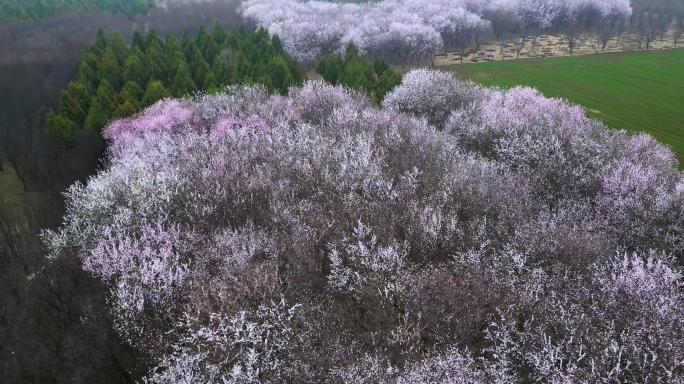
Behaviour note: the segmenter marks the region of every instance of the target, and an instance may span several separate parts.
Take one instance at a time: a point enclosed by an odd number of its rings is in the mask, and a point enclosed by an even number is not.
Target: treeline
[[[0,83],[5,97],[0,105],[0,156],[5,163],[7,172],[16,172],[27,190],[50,194],[50,199],[61,199],[61,192],[76,180],[85,180],[96,169],[103,146],[97,132],[84,132],[78,139],[79,146],[68,148],[53,141],[53,135],[46,134],[47,128],[46,113],[51,108],[56,109],[60,93],[77,75],[80,58],[94,42],[98,28],[102,28],[106,33],[117,32],[129,43],[132,39],[132,35],[135,30],[147,31],[153,28],[161,35],[173,34],[179,37],[186,32],[195,32],[202,25],[210,25],[219,21],[223,26],[237,28],[240,24],[240,16],[235,12],[240,0],[215,0],[210,2],[171,2],[162,7],[154,7],[144,14],[132,16],[93,9],[81,12],[68,12],[42,19],[17,22],[0,21]],[[60,210],[58,206],[47,204],[51,209]],[[12,98],[8,95],[22,95]]]
[[[684,1],[680,0],[632,0],[632,6],[634,11],[630,20],[630,26],[632,30],[637,36],[639,47],[649,49],[652,43],[657,39],[663,40],[669,34],[675,47],[679,44],[681,39],[684,34]]]
[[[122,13],[131,15],[136,14],[143,13],[155,6],[155,0],[0,0],[0,20],[11,20],[15,19],[28,20],[39,19],[52,16],[61,12],[78,11],[95,9],[100,10],[106,10],[118,13]]]
[[[353,41],[368,57],[383,57],[391,62],[402,65],[421,65],[434,64],[435,55],[445,50],[455,50],[462,56],[473,46],[478,47],[481,40],[488,36],[520,36],[524,47],[525,40],[549,33],[563,33],[571,54],[580,34],[598,30],[605,36],[615,36],[632,13],[629,0],[607,0],[599,2],[588,0],[558,1],[554,0],[529,0],[475,1],[432,0],[428,3],[422,0],[379,1],[375,3],[345,4],[317,1],[300,2],[295,0],[245,0],[241,9],[244,20],[278,31],[289,52],[304,64],[312,64],[318,57],[343,49],[343,42]]]
[[[401,82],[401,74],[396,71],[382,58],[380,58],[370,61],[360,56],[358,49],[354,44],[348,44],[344,55],[338,54],[332,54],[322,57],[317,65],[316,70],[326,81],[334,85],[341,84],[356,89],[361,90],[370,95],[377,104],[383,99],[385,95]]]
[[[144,35],[138,32],[134,33],[131,44],[127,44],[118,33],[107,35],[99,30],[94,43],[81,60],[76,81],[71,82],[60,94],[57,110],[48,112],[48,129],[63,145],[74,146],[78,131],[83,129],[98,132],[112,119],[128,116],[164,98],[179,97],[201,90],[212,92],[228,85],[259,83],[275,92],[286,93],[289,86],[303,82],[303,74],[294,60],[286,55],[277,36],[272,37],[263,29],[251,31],[228,29],[216,24],[210,32],[201,26],[195,35],[185,34],[179,40],[171,34],[162,39],[157,32],[151,31]]]

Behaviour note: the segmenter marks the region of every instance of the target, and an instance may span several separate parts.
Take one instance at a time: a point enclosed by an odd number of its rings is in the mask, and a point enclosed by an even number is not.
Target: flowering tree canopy
[[[504,90],[480,88],[439,72],[423,70],[409,73],[380,109],[356,91],[315,81],[290,89],[288,96],[272,95],[260,87],[237,88],[192,100],[164,100],[134,117],[112,123],[104,132],[111,143],[105,168],[85,184],[76,184],[67,192],[68,212],[61,230],[44,235],[53,257],[79,257],[84,268],[109,286],[111,312],[120,334],[155,364],[146,379],[153,383],[213,383],[320,382],[345,383],[564,382],[678,382],[684,380],[684,296],[681,261],[684,254],[684,179],[671,152],[648,136],[611,130],[586,117],[582,109],[527,88]]]
[[[302,63],[311,65],[319,56],[342,50],[351,42],[371,57],[382,56],[398,64],[426,64],[432,61],[436,53],[445,48],[456,49],[463,55],[464,51],[483,34],[493,32],[495,36],[518,31],[527,34],[555,28],[565,31],[573,43],[579,31],[586,31],[604,24],[627,19],[632,12],[629,0],[430,0],[385,0],[360,4],[339,3],[322,1],[274,0],[244,0],[242,4],[242,16],[262,26],[283,39],[286,51]]]

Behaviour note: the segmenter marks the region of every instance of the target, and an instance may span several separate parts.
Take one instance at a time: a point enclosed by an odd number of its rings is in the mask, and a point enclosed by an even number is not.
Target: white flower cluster
[[[68,213],[61,231],[45,235],[53,255],[72,255],[110,288],[111,311],[120,332],[156,365],[147,378],[150,383],[226,383],[341,382],[367,383],[540,382],[679,382],[684,380],[684,294],[681,261],[684,256],[684,179],[671,152],[646,135],[628,135],[587,118],[581,108],[522,87],[509,90],[483,89],[440,72],[421,70],[409,73],[378,109],[360,93],[314,81],[290,90],[288,96],[269,95],[261,88],[239,88],[193,101],[163,101],[134,117],[114,123],[104,132],[111,141],[107,166],[84,185],[73,186],[68,195]]]
[[[320,1],[278,0],[244,0],[241,7],[243,17],[268,29],[270,33],[279,35],[284,42],[286,50],[301,63],[312,64],[320,55],[344,50],[348,43],[354,43],[361,51],[372,57],[380,56],[399,64],[428,64],[434,59],[434,55],[444,48],[456,49],[462,53],[481,36],[493,30],[495,34],[540,31],[554,27],[559,30],[567,30],[574,35],[578,27],[588,30],[609,22],[613,23],[628,18],[632,11],[629,0],[389,0],[359,4]]]

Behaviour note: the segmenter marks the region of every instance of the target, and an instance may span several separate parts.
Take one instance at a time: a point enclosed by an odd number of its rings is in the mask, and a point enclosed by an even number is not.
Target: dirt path
[[[487,42],[480,44],[480,50],[472,49],[467,51],[463,58],[463,63],[474,63],[492,61],[550,57],[557,57],[570,56],[567,40],[564,35],[542,35],[533,42],[533,38],[528,38],[519,53],[517,52],[520,46],[520,38],[500,42]],[[584,35],[577,39],[573,55],[575,56],[616,52],[628,52],[645,50],[646,41],[643,41],[640,49],[637,34],[625,33],[619,39],[613,38],[608,42],[604,50],[602,50],[602,43],[595,37],[588,35]],[[666,35],[662,40],[658,38],[650,43],[649,50],[660,50],[678,48],[684,48],[684,41],[680,41],[676,48],[671,35]],[[457,52],[449,51],[446,55],[442,54],[437,56],[435,62],[436,66],[442,66],[462,63],[461,59]]]

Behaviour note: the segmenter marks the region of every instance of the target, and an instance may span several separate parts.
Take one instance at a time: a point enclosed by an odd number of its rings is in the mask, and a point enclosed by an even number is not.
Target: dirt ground
[[[624,33],[619,39],[615,37],[610,40],[606,46],[605,50],[602,50],[601,43],[595,36],[584,35],[577,39],[573,55],[577,56],[584,55],[617,52],[625,52],[641,50],[645,50],[645,40],[640,50],[637,35],[630,33]],[[532,38],[528,38],[520,51],[518,59],[548,57],[555,57],[570,56],[567,40],[563,35],[542,35],[533,42]],[[463,59],[463,63],[472,63],[516,59],[521,39],[517,38],[500,42],[485,42],[481,44],[479,51],[474,48],[467,51]],[[436,56],[435,65],[440,66],[461,63],[460,55],[455,50]],[[662,40],[658,38],[650,44],[649,50],[659,50],[676,48],[671,34],[666,34]],[[684,48],[684,39],[679,42],[678,47]]]

